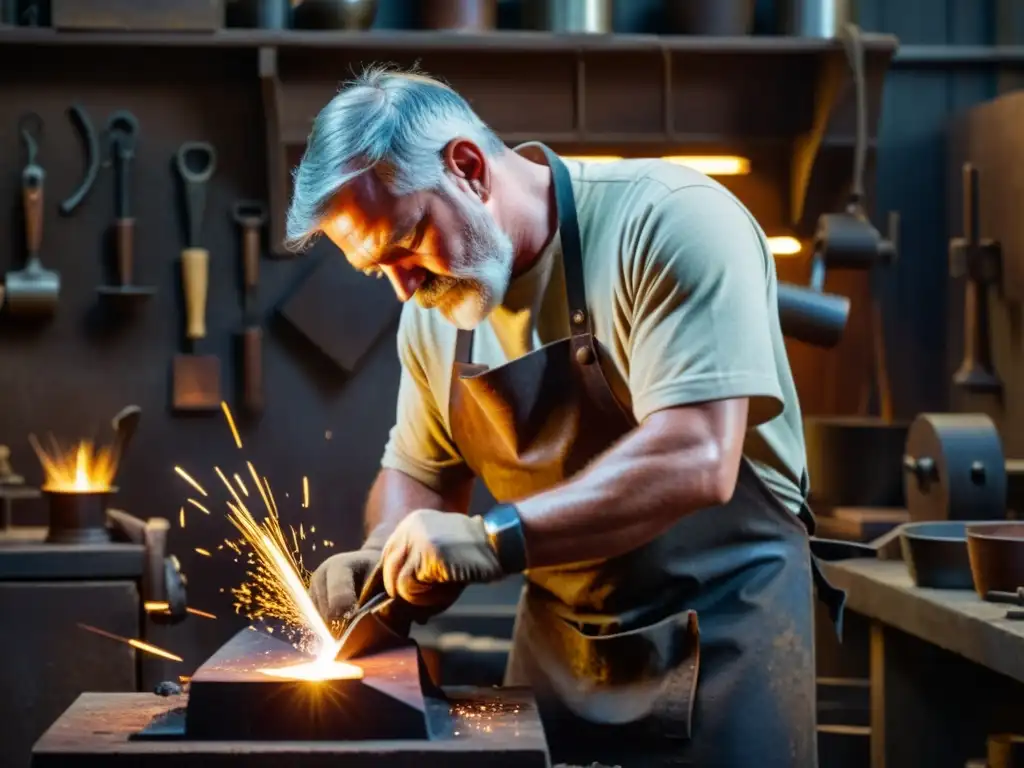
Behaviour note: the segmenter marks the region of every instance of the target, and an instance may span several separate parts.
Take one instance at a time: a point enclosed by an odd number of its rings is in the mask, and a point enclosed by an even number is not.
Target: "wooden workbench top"
[[[520,689],[452,689],[447,691],[452,705],[453,737],[428,741],[284,742],[234,742],[170,740],[128,740],[156,717],[187,704],[187,696],[162,697],[145,693],[83,693],[41,737],[33,749],[33,768],[102,768],[201,765],[205,767],[288,768],[381,768],[388,766],[444,768],[478,768],[485,763],[500,768],[518,766],[544,768],[547,764],[546,741],[531,693]]]
[[[856,559],[833,563],[822,563],[822,570],[834,585],[847,591],[849,609],[965,657],[1024,684],[1024,621],[1006,619],[1008,605],[983,601],[973,590],[942,590],[916,587],[905,564],[900,561]]]

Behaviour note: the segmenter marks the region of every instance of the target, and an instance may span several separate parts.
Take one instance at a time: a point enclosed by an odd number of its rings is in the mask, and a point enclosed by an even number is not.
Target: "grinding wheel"
[[[1006,518],[1007,486],[1006,464],[998,431],[990,418],[983,414],[920,414],[910,426],[904,454],[904,494],[911,521],[946,520],[989,520]]]

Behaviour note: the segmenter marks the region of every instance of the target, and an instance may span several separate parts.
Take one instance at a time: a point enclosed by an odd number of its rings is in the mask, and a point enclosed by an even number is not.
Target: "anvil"
[[[227,740],[382,740],[431,738],[430,710],[443,703],[443,695],[431,679],[414,641],[357,659],[362,676],[306,680],[280,676],[282,668],[312,662],[314,658],[297,650],[287,642],[248,628],[238,633],[194,673],[191,680],[185,727],[185,738]]]

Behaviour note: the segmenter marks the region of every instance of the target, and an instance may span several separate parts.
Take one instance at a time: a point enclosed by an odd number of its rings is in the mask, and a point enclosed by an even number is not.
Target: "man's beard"
[[[487,210],[476,199],[468,200],[457,192],[454,184],[442,186],[441,194],[463,220],[462,236],[463,252],[453,255],[448,275],[432,275],[415,293],[416,303],[427,309],[437,308],[450,323],[463,330],[472,330],[484,320],[504,299],[510,281],[514,257],[514,249],[510,239],[497,225]]]

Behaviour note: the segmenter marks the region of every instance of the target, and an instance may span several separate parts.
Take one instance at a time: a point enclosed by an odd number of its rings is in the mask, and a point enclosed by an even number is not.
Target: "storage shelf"
[[[208,33],[126,32],[87,32],[57,30],[46,28],[0,27],[0,45],[121,46],[134,46],[258,48],[268,46],[279,48],[462,51],[526,52],[541,51],[570,53],[592,51],[622,52],[737,53],[765,55],[806,55],[841,49],[836,41],[826,39],[774,36],[717,37],[614,34],[567,34],[501,30],[489,33],[464,33],[410,30],[331,31],[226,29]],[[889,35],[867,34],[864,41],[869,49],[897,49],[897,39]]]
[[[777,207],[795,233],[810,234],[817,216],[842,204],[852,165],[856,110],[850,70],[843,46],[838,40],[764,36],[731,37],[559,34],[502,30],[484,34],[375,30],[366,32],[228,29],[207,33],[76,32],[33,28],[0,28],[0,46],[10,65],[41,57],[52,59],[46,47],[61,47],[60,67],[72,67],[76,57],[108,57],[112,68],[122,67],[145,48],[148,66],[165,67],[179,56],[217,58],[219,70],[235,78],[258,74],[267,136],[266,155],[272,248],[281,257],[290,170],[318,112],[337,91],[339,73],[348,73],[375,59],[403,66],[415,64],[446,81],[468,99],[483,118],[509,145],[538,139],[567,154],[744,154],[762,149],[770,160],[759,165],[763,185],[787,193]],[[864,38],[872,147],[877,129],[884,79],[898,46],[896,37],[869,33]],[[473,66],[465,67],[465,53],[473,53]]]

